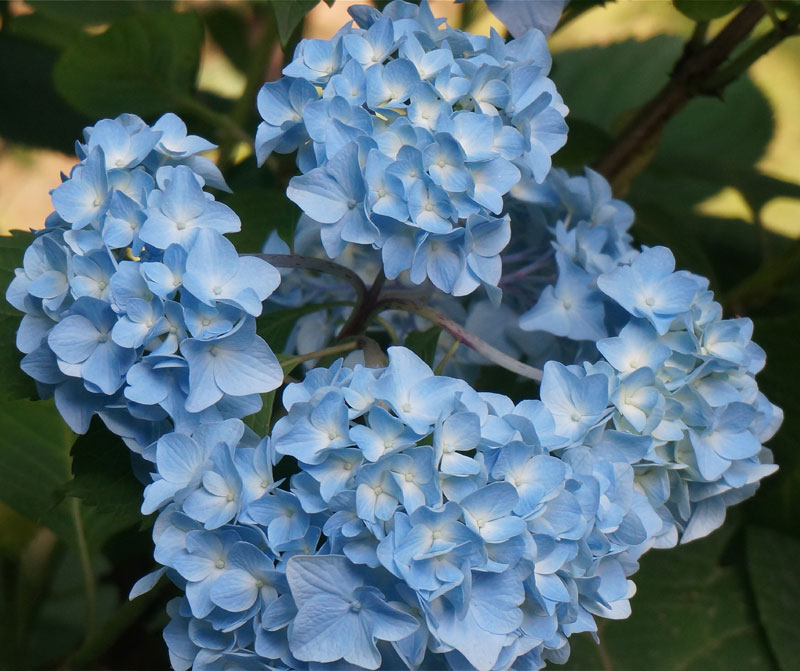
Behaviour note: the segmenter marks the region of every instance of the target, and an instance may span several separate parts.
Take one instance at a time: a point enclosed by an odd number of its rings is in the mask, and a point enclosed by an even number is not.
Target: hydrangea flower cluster
[[[553,170],[543,185],[519,184],[511,210],[518,224],[504,258],[503,303],[498,308],[486,300],[473,301],[466,311],[465,327],[513,356],[525,357],[547,370],[548,361],[579,364],[571,369],[579,376],[601,372],[608,378],[608,394],[595,401],[620,432],[653,440],[651,464],[639,467],[640,486],[657,489],[660,515],[673,518],[672,538],[686,541],[706,535],[724,522],[726,507],[752,495],[760,479],[775,471],[770,451],[762,446],[779,427],[783,414],[759,392],[754,376],[764,365],[764,352],[751,340],[753,324],[749,319],[722,320],[722,309],[708,289],[707,280],[675,268],[674,256],[664,247],[636,249],[628,232],[635,216],[628,204],[613,198],[605,178],[587,168],[585,176],[570,177],[563,170]],[[446,370],[468,379],[481,356],[462,348]],[[399,314],[390,317],[398,334],[425,326]],[[452,312],[465,309],[446,296],[439,307]],[[450,345],[443,336],[441,350]],[[321,330],[311,329],[318,338]]]
[[[595,407],[604,406],[614,427],[627,435],[654,441],[649,465],[637,469],[637,485],[658,492],[659,514],[673,518],[676,535],[684,542],[708,534],[723,523],[727,506],[751,496],[759,480],[775,470],[770,450],[762,446],[779,428],[783,413],[759,392],[755,377],[765,363],[764,351],[751,341],[753,325],[750,319],[724,319],[706,279],[675,268],[675,258],[666,247],[635,249],[627,232],[635,218],[629,205],[613,198],[607,180],[587,168],[585,176],[573,177],[554,169],[542,185],[523,184],[512,194],[519,200],[510,207],[514,216],[528,225],[518,227],[508,249],[503,304],[497,308],[482,300],[470,306],[466,328],[493,341],[502,350],[550,370],[559,363],[574,364],[563,370],[581,378],[602,373],[608,380],[607,394],[594,398]],[[573,402],[564,396],[562,435],[569,433]],[[575,398],[588,402],[579,382],[570,377]],[[450,368],[463,370],[463,363],[476,361],[468,354]],[[543,382],[541,399],[549,393]]]
[[[158,440],[155,479],[145,492],[145,513],[164,506],[155,527],[156,557],[165,567],[145,579],[136,591],[148,588],[165,570],[187,593],[173,603],[166,637],[175,669],[218,668],[224,661],[238,668],[326,668],[335,661],[350,668],[540,669],[547,660],[566,661],[571,633],[597,631],[596,617],[628,617],[638,559],[646,550],[701,536],[722,521],[714,510],[750,493],[752,482],[771,472],[764,448],[759,443],[773,433],[778,415],[767,403],[756,410],[737,402],[715,413],[708,429],[684,428],[687,444],[729,460],[724,479],[703,485],[704,473],[684,450],[667,447],[655,436],[632,430],[654,390],[635,379],[653,375],[645,366],[623,378],[606,363],[567,367],[552,361],[545,369],[540,399],[515,403],[501,394],[475,392],[465,381],[437,375],[409,349],[394,347],[386,369],[334,366],[312,370],[303,382],[287,386],[282,399],[287,413],[259,443],[238,420],[203,426],[195,435],[169,434]],[[271,465],[289,456],[297,461],[298,471],[287,481],[274,481]],[[660,357],[659,347],[649,343],[639,354]],[[600,345],[610,352],[616,343]]]
[[[380,250],[385,274],[392,280],[405,270],[416,285],[427,279],[445,293],[463,297],[483,284],[496,300],[501,271],[500,253],[509,242],[509,219],[503,215],[503,197],[525,176],[542,183],[551,167],[550,156],[566,142],[565,107],[551,80],[546,77],[552,62],[542,33],[534,29],[507,44],[498,34],[478,36],[450,28],[434,18],[427,3],[416,5],[396,0],[380,12],[364,5],[349,8],[357,26],[347,25],[330,40],[302,40],[281,80],[265,84],[257,98],[262,119],[255,145],[260,163],[273,152],[288,153],[298,150],[297,163],[303,174],[292,179],[286,194],[305,212],[300,226],[318,226],[327,255],[338,258],[349,242]]]
[[[262,258],[240,257],[225,235],[241,228],[237,216],[204,188],[227,189],[219,171],[201,153],[214,147],[169,113],[150,127],[133,114],[99,121],[76,146],[80,162],[52,193],[54,212],[27,252],[6,297],[25,314],[16,339],[27,372],[75,431],[85,432],[94,413],[134,451],[148,475],[141,512],[153,515],[156,570],[135,584],[131,597],[148,590],[165,574],[185,592],[167,606],[171,621],[164,632],[173,668],[180,670],[466,669],[532,671],[567,659],[571,634],[598,631],[596,617],[627,618],[640,555],[706,535],[723,522],[727,506],[746,498],[775,467],[765,443],[778,428],[783,414],[760,393],[754,378],[765,362],[748,319],[725,319],[704,278],[679,270],[666,247],[634,248],[629,232],[634,212],[591,169],[578,178],[550,168],[550,156],[565,142],[564,107],[547,74],[551,62],[542,34],[534,30],[511,42],[459,32],[434,19],[428,6],[394,0],[383,9],[351,7],[356,26],[346,26],[332,40],[302,40],[282,79],[265,85],[259,96],[258,160],[297,150],[300,174],[286,192],[304,211],[292,248],[301,254],[334,256],[367,281],[384,271],[398,296],[427,279],[442,292],[425,299],[507,354],[543,368],[538,400],[514,401],[499,393],[478,392],[467,382],[478,356],[451,351],[441,376],[405,347],[390,347],[385,368],[338,362],[312,370],[282,392],[283,413],[263,437],[241,421],[261,408],[261,395],[283,384],[282,366],[256,330],[256,318],[280,307],[327,303],[352,290],[298,269],[280,273]],[[311,353],[330,343],[349,309],[336,307],[299,318],[286,349]],[[378,325],[398,341],[422,323],[397,309]],[[285,255],[289,247],[273,233],[264,251]],[[462,298],[483,284],[490,299]],[[372,291],[370,310],[380,305],[381,281]]]
[[[219,668],[223,660],[238,660],[236,668],[306,668],[340,660],[349,668],[542,668],[544,659],[566,660],[569,634],[596,630],[594,616],[627,617],[637,556],[669,534],[670,522],[658,514],[646,493],[636,487],[634,465],[647,460],[649,445],[616,431],[591,430],[609,419],[604,403],[568,436],[560,435],[558,393],[569,394],[571,377],[563,370],[547,371],[545,400],[514,403],[504,395],[476,393],[465,381],[436,375],[409,349],[394,347],[387,369],[345,368],[340,363],[311,371],[303,382],[287,386],[282,399],[287,414],[275,424],[271,435],[256,444],[239,420],[201,426],[192,436],[177,433],[161,436],[156,449],[157,473],[145,493],[145,513],[165,506],[155,526],[156,557],[187,594],[174,603],[167,637],[175,669]],[[273,481],[271,463],[287,457],[296,459],[300,470],[286,483]],[[606,379],[596,375],[586,378],[592,388],[606,390]],[[137,588],[146,590],[163,568]]]
[[[551,224],[557,280],[545,288],[535,305],[520,317],[519,326],[525,330],[548,332],[564,341],[588,341],[578,350],[588,362],[603,358],[593,366],[614,369],[609,395],[614,425],[625,433],[652,437],[665,465],[648,469],[639,479],[649,487],[656,484],[685,541],[708,534],[724,521],[726,506],[751,496],[761,478],[775,471],[770,451],[762,446],[780,426],[783,413],[760,393],[754,377],[766,363],[763,350],[751,341],[753,325],[750,319],[722,319],[722,308],[713,298],[706,279],[684,271],[675,271],[675,258],[665,247],[635,249],[627,232],[634,214],[626,203],[613,199],[606,179],[587,169],[585,177],[569,177],[561,171],[553,171],[545,184],[536,188],[540,219]]]
[[[612,197],[610,185],[602,176],[587,168],[584,176],[570,177],[562,170],[553,170],[543,185],[525,184],[513,196],[533,204],[533,208],[515,207],[527,220],[532,218],[550,233],[545,238],[549,247],[546,261],[533,270],[534,274],[546,272],[548,281],[539,291],[534,304],[520,318],[520,328],[529,331],[544,331],[571,341],[594,341],[605,336],[614,328],[613,319],[619,315],[608,304],[613,301],[597,290],[596,281],[598,276],[628,262],[637,254],[628,231],[634,220],[633,212],[627,204]],[[524,271],[510,274],[509,284],[520,286],[530,276]],[[528,249],[537,249],[529,240],[520,239],[515,245],[525,244]],[[553,265],[556,272],[556,280],[552,281]],[[532,217],[529,209],[536,209],[536,214]]]
[[[42,397],[54,396],[59,411],[75,432],[85,432],[95,412],[138,453],[163,432],[203,422],[246,416],[261,408],[260,394],[272,390],[283,381],[282,369],[266,343],[256,335],[255,318],[261,314],[263,300],[278,286],[281,277],[271,265],[257,258],[241,258],[223,234],[240,230],[240,221],[234,212],[203,189],[205,185],[228,189],[214,163],[198,154],[214,147],[210,142],[187,133],[185,124],[174,114],[165,114],[151,128],[135,115],[126,114],[114,119],[105,119],[84,131],[84,142],[75,146],[81,161],[52,193],[54,211],[25,254],[24,263],[7,291],[7,301],[25,313],[17,337],[17,346],[25,355],[21,366],[37,383]]]

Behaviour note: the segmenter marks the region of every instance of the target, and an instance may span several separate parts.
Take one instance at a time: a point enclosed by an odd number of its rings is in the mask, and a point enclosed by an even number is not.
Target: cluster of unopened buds
[[[166,575],[186,593],[168,604],[171,621],[164,633],[174,669],[535,669],[568,659],[571,634],[597,631],[596,618],[627,618],[640,555],[706,535],[722,523],[728,506],[749,496],[775,467],[764,443],[778,428],[783,414],[758,391],[754,376],[765,363],[748,319],[724,319],[704,278],[678,270],[668,248],[633,248],[628,232],[634,215],[596,172],[572,177],[550,166],[550,156],[566,141],[565,107],[547,75],[550,59],[543,35],[534,30],[512,42],[455,31],[434,18],[429,8],[396,1],[384,8],[351,7],[354,22],[330,40],[303,40],[279,81],[265,84],[259,96],[258,160],[296,150],[299,170],[286,194],[304,210],[294,240],[269,239],[266,258],[240,257],[224,234],[240,230],[237,215],[205,190],[226,188],[219,171],[199,153],[212,148],[169,113],[151,127],[132,114],[98,122],[78,145],[80,162],[51,195],[55,211],[32,244],[6,295],[25,314],[17,337],[24,368],[76,432],[85,432],[95,413],[129,445],[147,478],[142,513],[154,513],[155,571],[136,583],[133,598]],[[400,342],[429,318],[443,326],[437,373],[411,350],[397,344],[377,366],[368,348],[311,370],[282,390],[282,413],[264,436],[246,423],[284,382],[284,370],[256,326],[278,308],[332,300],[350,288],[312,276],[327,264],[352,282],[381,278],[367,297],[385,313],[365,328]],[[354,328],[346,307],[299,318],[289,341],[297,364]],[[540,381],[538,399],[517,400],[473,388],[484,358]],[[432,283],[427,306],[414,312],[416,284]],[[483,285],[489,300],[470,295]],[[381,303],[383,275],[391,282]]]

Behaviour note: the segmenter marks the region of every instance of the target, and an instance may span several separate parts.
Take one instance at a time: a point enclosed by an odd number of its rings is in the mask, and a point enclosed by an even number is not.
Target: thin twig
[[[728,58],[732,52],[749,34],[766,12],[759,2],[751,1],[729,22],[715,38],[691,56],[679,62],[670,80],[652,100],[644,106],[625,127],[614,144],[595,164],[594,168],[618,186],[618,179],[628,166],[634,163],[640,154],[645,153],[659,135],[668,120],[684,107],[693,96],[709,92],[707,80]]]
[[[708,78],[705,85],[710,91],[719,91],[734,81],[740,76],[757,60],[786,38],[797,35],[800,24],[800,6],[794,5],[785,20],[779,22],[769,31],[753,41],[744,48],[740,54]]]
[[[374,320],[388,335],[393,345],[400,345],[401,342],[394,327],[390,324],[388,320],[380,316],[375,316]]]
[[[281,366],[285,370],[286,374],[290,373],[296,366],[306,361],[323,358],[329,356],[352,351],[358,347],[359,343],[357,339],[353,339],[326,348],[300,355],[294,356],[281,362]]]
[[[703,48],[706,44],[709,22],[707,21],[697,21],[689,38],[686,42],[681,56],[673,69],[673,72],[689,58],[693,56]]]
[[[490,361],[508,370],[524,377],[538,381],[542,379],[542,371],[514,359],[468,331],[464,327],[440,312],[429,306],[419,302],[403,298],[396,298],[388,295],[376,303],[374,313],[389,310],[402,310],[416,314],[441,327],[459,341],[480,354]]]
[[[437,375],[441,375],[445,367],[448,362],[455,354],[461,344],[461,343],[458,339],[454,339],[454,341],[435,368],[434,373]]]
[[[332,261],[294,254],[245,254],[245,256],[252,256],[263,259],[275,267],[287,269],[303,269],[339,277],[349,283],[355,289],[357,302],[362,302],[368,291],[366,285],[354,271]]]
[[[83,576],[86,607],[84,644],[93,640],[95,636],[97,605],[97,589],[91,561],[91,557],[87,543],[81,510],[81,503],[79,498],[72,498],[70,503],[71,507],[71,515],[73,523],[77,548],[81,569]]]
[[[382,289],[385,283],[386,279],[383,269],[381,268],[372,284],[367,292],[352,310],[347,320],[340,330],[337,337],[340,340],[353,336],[362,334],[366,328],[369,318],[372,313]]]

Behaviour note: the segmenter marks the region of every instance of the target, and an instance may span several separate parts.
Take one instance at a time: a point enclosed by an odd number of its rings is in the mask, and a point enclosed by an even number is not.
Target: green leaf
[[[63,537],[72,537],[72,523],[69,511],[60,504],[63,485],[71,478],[69,450],[76,438],[60,417],[52,401],[22,401],[8,402],[0,405],[0,426],[4,427],[0,435],[0,500],[18,512],[39,523],[49,526]]]
[[[33,8],[37,13],[51,19],[78,26],[90,26],[110,23],[141,12],[154,10],[169,11],[172,7],[172,0],[126,0],[126,2],[106,2],[95,0],[70,0],[66,2],[62,0],[28,0],[27,4]]]
[[[32,539],[38,528],[34,522],[2,502],[0,502],[0,539],[0,558],[16,558]]]
[[[628,40],[600,47],[565,50],[555,55],[552,76],[566,104],[570,109],[570,118],[590,120],[592,124],[608,133],[615,132],[617,120],[628,110],[640,107],[654,95],[668,79],[669,73],[681,52],[682,42],[678,37],[662,35],[645,41]]]
[[[56,664],[80,644],[85,635],[86,605],[83,576],[77,553],[71,550],[55,568],[48,591],[29,634],[30,640],[33,644],[29,646],[23,667],[27,669],[66,668],[63,664]],[[106,622],[121,607],[119,587],[109,582],[100,582],[98,586],[96,600],[98,625]],[[97,576],[110,573],[113,568],[101,554],[95,554],[92,558],[93,574]]]
[[[56,48],[39,40],[36,34],[29,36],[23,33],[23,28],[41,30],[45,39],[49,36],[68,36],[70,32],[57,25],[43,26],[36,15],[18,17],[12,24],[12,32],[0,31],[0,90],[4,92],[0,117],[0,136],[7,140],[34,147],[45,147],[71,154],[74,150],[74,142],[82,127],[88,125],[90,118],[78,113],[63,100],[53,88],[52,79],[52,70],[58,54]],[[30,225],[39,226],[43,223],[31,221]],[[48,198],[43,192],[42,198]]]
[[[769,102],[752,81],[744,77],[725,89],[724,100],[707,97],[695,98],[667,124],[658,150],[649,169],[634,182],[632,193],[641,194],[647,192],[650,197],[666,203],[680,203],[686,210],[693,204],[701,201],[734,182],[734,175],[755,175],[754,165],[763,155],[773,135],[774,129],[774,117]]]
[[[257,435],[262,437],[266,436],[269,432],[276,392],[272,391],[261,395],[262,403],[262,408],[256,413],[244,418],[244,423],[252,429]]]
[[[589,669],[612,668],[617,671],[728,671],[732,669],[767,670],[773,668],[769,651],[761,637],[757,619],[751,605],[746,581],[736,567],[721,565],[720,558],[730,536],[733,525],[729,524],[709,537],[680,547],[666,550],[651,550],[642,558],[640,571],[632,577],[638,588],[631,603],[633,612],[629,620],[604,620],[599,633],[602,651],[586,636],[571,637],[572,654],[564,669]]]
[[[111,433],[99,420],[94,420],[87,434],[78,437],[71,450],[73,479],[65,486],[65,496],[82,499],[84,511],[91,513],[85,523],[87,535],[94,535],[95,528],[101,528],[101,536],[108,536],[127,527],[141,522],[142,516],[140,512],[143,487],[133,475],[130,451],[120,438]]]
[[[705,170],[699,177],[693,169],[694,162],[714,160],[720,164],[750,170],[763,154],[773,134],[774,121],[769,102],[761,91],[747,78],[742,78],[724,90],[724,100],[708,97],[695,97],[666,125],[651,164],[633,183],[630,196],[650,200],[674,211],[677,203],[684,211],[727,186],[727,170]],[[554,59],[553,78],[570,109],[570,118],[592,121],[589,128],[581,120],[567,146],[574,140],[578,145],[577,150],[570,150],[562,163],[571,167],[576,161],[569,156],[573,152],[581,155],[582,145],[595,146],[602,155],[603,133],[613,137],[639,108],[651,99],[669,80],[669,74],[682,51],[683,42],[679,37],[662,35],[643,41],[628,40],[604,46],[569,50],[558,53]],[[561,161],[558,152],[554,160]]]
[[[45,45],[53,50],[60,51],[82,35],[82,30],[78,27],[36,12],[14,17],[9,26],[8,37],[18,37]],[[47,87],[52,90],[52,62],[47,72],[48,74]],[[54,60],[55,53],[53,53],[50,60]]]
[[[796,307],[794,312],[773,317],[755,318],[754,339],[766,352],[767,364],[758,377],[759,387],[769,400],[784,410],[784,423],[768,444],[780,468],[777,474],[767,479],[760,488],[756,497],[748,503],[749,521],[791,533],[797,533],[797,521],[800,517],[800,452],[797,448],[797,437],[800,432],[800,397],[796,392],[794,381],[800,378],[800,344],[797,335],[800,330],[800,312]],[[795,283],[793,299],[797,302],[797,289]]]
[[[743,0],[672,0],[676,9],[689,18],[697,22],[708,21],[724,16],[731,12],[744,3]]]
[[[276,352],[283,352],[291,332],[299,318],[312,313],[349,304],[345,302],[332,302],[330,303],[305,305],[297,308],[291,308],[276,310],[262,314],[257,320],[257,332],[270,346]]]
[[[289,43],[296,30],[300,25],[307,14],[317,5],[319,0],[269,0],[275,16],[278,30],[278,34],[281,46],[285,48]]]
[[[411,350],[430,366],[432,366],[438,342],[441,332],[441,327],[435,326],[423,331],[411,331],[405,338],[404,346]]]
[[[800,602],[800,565],[797,560],[800,555],[800,540],[768,529],[752,527],[747,531],[747,551],[748,569],[761,622],[765,630],[772,649],[783,671],[792,671],[800,667],[800,639],[797,635],[797,615]]]
[[[155,115],[172,110],[194,89],[205,32],[201,20],[193,13],[160,13],[137,15],[114,24],[105,33],[85,36],[65,50],[55,67],[54,78],[56,89],[74,108],[93,117],[114,116],[125,111],[145,115]]]
[[[70,449],[77,439],[61,418],[53,402],[49,401],[13,401],[0,404],[0,425],[3,429],[0,439],[0,501],[37,523],[48,527],[69,544],[75,544],[75,539],[70,497],[77,494],[89,496],[92,480],[87,478],[85,488],[79,482],[73,490]],[[133,479],[125,446],[120,443],[119,448],[128,461],[127,471],[124,478],[118,463],[115,470],[111,468],[108,455],[97,453],[89,458],[98,460],[97,464],[79,463],[78,467],[81,474],[94,471],[95,483],[111,478],[112,482],[89,497],[100,509],[93,506],[82,506],[87,544],[94,549],[101,546],[109,537],[134,520],[139,520],[138,505],[134,515],[131,504],[122,505],[125,496],[131,497],[132,486],[138,487],[140,500],[141,487]],[[110,449],[115,448],[112,440],[101,444]]]

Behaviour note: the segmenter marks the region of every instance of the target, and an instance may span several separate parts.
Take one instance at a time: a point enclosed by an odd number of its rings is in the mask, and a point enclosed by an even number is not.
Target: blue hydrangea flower
[[[551,167],[550,156],[566,142],[565,107],[547,74],[551,62],[542,35],[536,28],[507,44],[494,32],[490,38],[479,38],[453,29],[434,19],[427,2],[417,8],[398,0],[378,12],[356,6],[349,8],[356,24],[344,27],[330,40],[301,40],[282,80],[265,84],[259,95],[260,124],[256,144],[257,159],[263,164],[273,150],[284,154],[298,149],[297,164],[303,174],[292,179],[286,193],[305,213],[299,227],[318,228],[328,256],[338,257],[349,243],[380,249],[387,276],[393,279],[407,269],[414,284],[430,279],[441,291],[464,296],[483,284],[491,291],[499,283],[500,252],[506,243],[486,247],[470,260],[472,239],[462,234],[469,218],[487,222],[504,211],[504,197],[527,175],[542,183]],[[431,247],[449,251],[431,255]],[[408,238],[401,249],[396,248],[400,238]],[[446,242],[436,238],[453,234]]]
[[[153,456],[155,449],[146,452],[152,436],[174,428],[191,431],[192,425],[252,414],[261,404],[258,394],[275,389],[283,380],[282,369],[264,341],[256,335],[252,317],[261,314],[263,302],[280,283],[280,274],[262,259],[239,258],[232,244],[221,234],[240,230],[239,218],[225,205],[215,200],[204,185],[227,189],[214,165],[197,153],[214,148],[207,140],[189,134],[179,117],[167,113],[151,127],[132,114],[104,120],[84,130],[84,142],[75,146],[81,161],[51,194],[55,210],[31,246],[7,293],[9,302],[26,314],[16,341],[26,357],[22,368],[36,379],[45,395],[52,394],[61,412],[75,431],[85,432],[92,414],[97,414],[137,452]],[[199,390],[197,380],[211,380],[213,385]]]
[[[367,583],[366,578],[343,556],[330,555],[313,557],[294,557],[287,565],[286,575],[298,608],[289,642],[292,653],[301,660],[330,662],[342,659],[363,668],[377,669],[382,658],[375,644],[375,640],[396,641],[408,637],[420,626],[416,619],[386,603],[384,595],[375,587]]]

